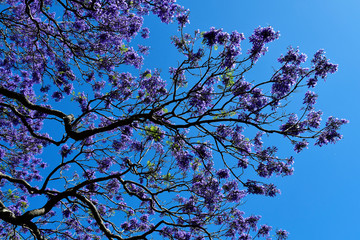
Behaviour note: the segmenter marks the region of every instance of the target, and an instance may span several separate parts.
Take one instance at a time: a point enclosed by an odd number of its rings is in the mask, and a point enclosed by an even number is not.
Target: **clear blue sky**
[[[290,177],[273,179],[283,192],[277,198],[255,197],[249,198],[244,208],[248,214],[258,214],[263,216],[262,222],[290,231],[290,240],[317,239],[360,239],[360,203],[360,158],[357,153],[360,131],[358,127],[360,118],[359,112],[360,66],[358,58],[359,47],[360,2],[355,0],[304,0],[300,1],[278,0],[269,1],[261,0],[242,1],[238,0],[178,0],[183,5],[191,11],[190,19],[191,23],[185,30],[191,32],[195,29],[206,31],[212,26],[231,32],[235,30],[242,32],[248,37],[256,27],[270,25],[281,33],[280,39],[269,45],[269,53],[260,60],[261,70],[256,76],[267,79],[272,71],[272,67],[276,67],[276,60],[289,46],[298,47],[311,58],[318,49],[325,49],[326,55],[333,62],[339,64],[339,71],[329,77],[326,83],[320,83],[315,90],[320,95],[316,107],[324,112],[324,118],[330,115],[350,120],[349,124],[342,129],[344,139],[337,144],[321,147],[309,146],[308,150],[295,155],[295,174]],[[176,66],[178,56],[175,48],[171,47],[169,36],[176,34],[176,25],[158,25],[159,19],[148,18],[145,23],[151,26],[151,54],[145,63],[145,68],[161,67],[165,73],[169,66]],[[288,148],[288,154],[293,154],[292,150]],[[272,144],[284,144],[281,142]]]

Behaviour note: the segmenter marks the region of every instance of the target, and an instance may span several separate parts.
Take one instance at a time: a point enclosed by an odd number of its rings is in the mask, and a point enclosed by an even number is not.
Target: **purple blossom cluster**
[[[244,129],[244,128],[238,125],[236,125],[233,130],[232,134],[231,135],[231,140],[234,145],[239,152],[243,155],[246,156],[251,152],[252,144],[242,133]]]
[[[231,217],[228,219],[227,226],[227,230],[225,235],[232,238],[233,240],[238,234],[238,239],[251,239],[253,238],[249,235],[250,230],[257,231],[257,224],[261,217],[259,216],[250,216],[245,218],[244,216],[244,212],[234,209],[230,214]]]
[[[298,153],[302,151],[302,150],[308,146],[309,142],[304,139],[300,142],[297,142],[294,147],[294,151]]]
[[[291,135],[295,136],[300,134],[304,132],[306,129],[306,122],[301,122],[298,118],[296,114],[292,114],[288,119],[288,121],[284,124],[280,126],[280,130],[286,135]]]
[[[223,45],[230,39],[230,35],[222,30],[223,29],[215,29],[213,26],[210,30],[210,31],[203,33],[203,44],[207,45],[207,46],[211,47],[217,44],[222,45]]]
[[[215,134],[216,132],[216,134],[219,138],[222,141],[226,140],[228,136],[229,137],[233,132],[233,129],[230,127],[223,124],[220,124],[217,128]]]
[[[255,113],[261,111],[263,107],[267,105],[269,101],[267,97],[263,94],[261,89],[257,88],[253,88],[250,93],[245,93],[247,94],[240,95],[240,100],[242,105],[245,110],[251,112],[251,113]]]
[[[210,211],[214,211],[216,207],[220,204],[222,196],[220,185],[220,183],[216,178],[208,177],[207,177],[202,174],[199,174],[194,176],[192,180],[191,191],[195,194],[203,198],[204,204],[206,208]]]
[[[114,90],[109,93],[109,100],[112,101],[118,100],[119,101],[123,101],[127,100],[131,97],[133,93],[133,89],[136,87],[135,78],[129,73],[119,73],[121,74],[110,76],[109,77],[109,81],[111,84]]]
[[[242,79],[240,79],[233,84],[231,88],[231,92],[235,95],[233,96],[240,96],[240,97],[246,93],[251,89],[251,84],[249,82],[245,81]]]
[[[193,107],[192,113],[193,115],[197,115],[205,113],[208,108],[212,106],[213,92],[214,90],[212,86],[205,86],[197,85],[190,91],[189,96],[189,104],[192,109]]]
[[[185,71],[181,69],[170,67],[169,69],[169,73],[171,74],[173,81],[176,86],[180,86],[182,87],[186,85],[187,83],[185,73]]]
[[[315,77],[320,77],[324,79],[327,77],[327,74],[336,72],[338,68],[338,65],[330,63],[329,64],[329,59],[326,58],[324,54],[325,54],[325,51],[324,50],[320,50],[315,53],[314,57],[311,61],[311,62],[313,65],[315,72]]]
[[[209,31],[202,33],[203,40],[203,44],[211,47],[219,45],[224,46],[224,49],[221,54],[222,60],[221,66],[226,69],[230,69],[235,67],[236,59],[241,53],[241,49],[240,45],[241,41],[245,39],[244,34],[234,31],[230,34],[225,32],[221,29],[215,29],[213,26]]]
[[[318,128],[320,127],[321,119],[322,112],[320,111],[310,111],[307,115],[307,120],[306,118],[309,127],[314,128]]]
[[[326,123],[325,128],[318,137],[316,141],[315,145],[322,146],[331,143],[335,143],[341,139],[342,139],[342,136],[338,131],[342,125],[347,124],[349,121],[345,119],[340,119],[332,117],[329,117]]]
[[[194,158],[188,151],[180,150],[177,151],[173,153],[175,158],[177,162],[178,167],[183,171],[185,172],[190,168],[190,164],[191,164]]]
[[[270,177],[275,173],[276,175],[280,175],[284,176],[291,175],[293,174],[293,170],[290,164],[288,164],[282,161],[270,160],[269,161],[260,163],[257,168],[257,172],[260,177],[264,177],[268,178]],[[300,149],[301,151],[302,149],[307,146],[305,146]],[[294,150],[298,152],[298,149]]]
[[[241,49],[240,45],[241,41],[245,39],[244,35],[241,33],[236,32],[238,31],[233,31],[230,35],[230,39],[228,44],[226,45],[222,54],[223,60],[221,66],[226,69],[230,69],[235,67],[236,62],[236,58],[241,54]]]
[[[293,86],[304,76],[308,73],[308,68],[301,68],[301,64],[305,62],[307,58],[305,54],[300,53],[299,49],[296,50],[290,47],[286,55],[279,57],[278,62],[282,63],[283,65],[280,70],[273,78],[273,83],[271,92],[274,98],[281,98],[285,96],[291,92]]]
[[[266,196],[275,197],[276,195],[281,193],[279,189],[277,189],[275,185],[271,184],[262,184],[252,180],[248,180],[246,183],[247,191],[248,193],[253,194],[265,195]]]
[[[159,72],[156,70],[153,72],[149,71],[151,70],[147,70],[142,74],[142,78],[139,84],[140,88],[139,92],[138,90],[139,97],[145,104],[149,104],[154,102],[167,94],[166,83],[165,81],[161,79]]]
[[[252,45],[252,47],[249,51],[249,53],[253,61],[256,62],[260,57],[260,56],[265,54],[268,50],[265,46],[266,43],[269,43],[279,38],[280,35],[279,32],[275,32],[272,27],[268,26],[270,27],[259,27],[255,29],[253,34],[249,37],[249,40]]]
[[[152,12],[157,15],[158,15],[162,22],[166,23],[170,23],[174,18],[178,18],[184,16],[184,11],[185,11],[183,7],[179,5],[175,4],[176,0],[155,0],[153,1],[153,5]]]
[[[230,171],[227,169],[219,169],[216,173],[217,176],[221,179],[225,179],[229,178],[230,174],[229,175]]]
[[[212,157],[212,150],[210,148],[210,144],[207,142],[197,145],[194,146],[194,154],[201,159],[203,159],[210,160]]]
[[[308,105],[309,106],[313,106],[316,102],[318,95],[313,92],[309,91],[308,90],[305,94],[304,100],[304,104]]]

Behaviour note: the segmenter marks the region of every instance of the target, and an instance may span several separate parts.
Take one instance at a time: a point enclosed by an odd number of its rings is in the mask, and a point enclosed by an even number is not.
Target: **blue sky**
[[[315,90],[320,95],[316,107],[324,112],[324,120],[329,116],[349,119],[350,123],[341,129],[344,139],[335,145],[331,145],[320,148],[313,146],[301,153],[295,155],[295,174],[291,177],[271,179],[280,187],[282,194],[276,198],[260,197],[256,196],[249,198],[243,207],[248,214],[258,214],[263,216],[262,223],[270,224],[274,227],[289,230],[291,240],[310,239],[359,239],[360,191],[359,157],[357,153],[359,130],[359,82],[360,70],[358,56],[360,46],[359,44],[360,2],[353,0],[336,1],[332,0],[304,0],[300,1],[278,0],[271,1],[259,0],[246,1],[232,0],[219,1],[215,0],[178,0],[179,3],[190,9],[190,24],[185,30],[191,32],[197,28],[204,32],[213,26],[229,32],[236,30],[244,33],[246,37],[250,36],[255,27],[270,25],[281,33],[280,39],[269,45],[269,51],[266,56],[259,60],[259,67],[254,77],[268,79],[276,64],[276,59],[285,52],[288,46],[298,47],[311,58],[318,49],[325,49],[326,55],[333,62],[339,64],[339,71],[327,79],[326,83],[320,82]],[[149,68],[160,67],[166,73],[169,66],[176,66],[178,55],[175,48],[171,46],[169,36],[176,34],[176,25],[158,24],[160,20],[150,17],[144,22],[151,26],[151,53],[144,65]],[[281,139],[271,144],[282,146],[285,153],[294,154]]]

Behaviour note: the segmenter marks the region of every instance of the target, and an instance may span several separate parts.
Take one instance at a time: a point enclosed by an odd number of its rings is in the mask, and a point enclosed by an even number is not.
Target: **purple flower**
[[[88,179],[94,179],[95,177],[95,171],[93,170],[88,170],[90,169],[86,170],[83,174],[84,177]]]
[[[275,32],[271,26],[263,28],[259,27],[253,31],[255,32],[249,38],[250,43],[252,43],[252,47],[249,51],[249,53],[255,63],[259,58],[260,56],[265,54],[267,51],[267,47],[266,49],[265,44],[273,41],[279,38],[280,35],[279,32]]]
[[[239,159],[238,163],[238,167],[240,167],[244,169],[246,169],[248,167],[248,163],[249,164],[247,159],[246,158],[243,158]]]
[[[271,184],[266,184],[264,185],[265,187],[265,196],[275,197],[276,195],[281,193],[282,192],[278,189],[277,189],[275,185]]]
[[[236,58],[236,57],[240,55],[241,53],[240,49],[232,45],[228,46],[226,46],[222,54],[223,58],[224,58],[221,66],[225,69],[230,69],[234,67],[235,66]]]
[[[320,111],[314,112],[316,111],[312,111],[307,114],[307,122],[308,126],[314,128],[318,128],[320,127],[321,119],[322,112]]]
[[[247,194],[246,195],[246,191],[242,190],[232,190],[227,194],[226,199],[231,202],[235,202],[239,203]]]
[[[249,234],[243,233],[242,233],[238,239],[239,240],[252,240],[253,239]]]
[[[97,164],[98,162],[98,168],[101,173],[103,173],[108,170],[109,170],[110,167],[113,163],[113,159],[109,157],[107,157],[103,159],[98,161]]]
[[[202,144],[201,144],[194,146],[194,151],[195,155],[202,159],[211,159],[212,157],[212,152],[209,146],[209,143],[204,143]]]
[[[294,152],[295,151],[298,153],[302,151],[303,149],[307,147],[309,143],[305,140],[304,140],[300,142],[298,142],[296,143],[294,148]]]
[[[71,93],[74,89],[73,84],[69,83],[71,84],[66,84],[64,87],[64,92],[68,95],[72,94]]]
[[[324,56],[325,52],[323,49],[321,49],[316,52],[313,59],[311,61],[313,65],[313,67],[315,71],[315,77],[320,77],[324,79],[326,78],[328,73],[334,73],[337,71],[338,65],[330,63],[329,64],[329,60]]]
[[[285,230],[279,229],[281,230],[277,230],[276,233],[277,238],[278,236],[278,240],[283,240],[288,239],[288,237],[289,233]]]
[[[130,224],[127,222],[125,222],[120,225],[120,226],[123,230],[128,231],[130,228]]]
[[[326,124],[325,128],[318,137],[316,141],[315,145],[321,146],[325,145],[329,143],[335,143],[339,140],[342,139],[342,136],[338,131],[342,125],[347,124],[349,121],[345,119],[338,119],[333,117],[329,117],[326,123]]]
[[[71,211],[69,209],[65,209],[63,212],[63,216],[66,218],[69,218],[71,215]]]
[[[133,65],[135,67],[139,69],[143,63],[143,57],[138,55],[137,52],[135,52],[133,48],[129,48],[124,54],[124,63],[129,65]]]
[[[183,14],[177,17],[178,24],[181,26],[184,26],[188,23],[190,23],[189,18],[189,14],[187,13],[185,14]]]
[[[229,174],[230,171],[227,169],[221,169],[217,171],[216,174],[220,179],[225,179],[229,178],[230,175]]]
[[[148,55],[149,53],[149,51],[150,47],[142,45],[138,45],[139,52],[144,55]]]
[[[193,156],[186,151],[181,151],[181,150],[174,153],[175,157],[176,158],[178,167],[185,172],[188,170],[193,159]]]
[[[263,185],[258,184],[257,182],[252,180],[249,180],[246,182],[247,192],[251,194],[256,194],[265,195],[266,189]]]
[[[61,101],[64,97],[62,93],[58,91],[56,91],[52,94],[52,98],[57,102]]]
[[[314,88],[316,85],[318,81],[317,77],[315,76],[313,77],[308,79],[307,81],[307,85],[310,89],[310,87]]]
[[[221,141],[225,140],[228,136],[230,136],[233,132],[232,128],[229,127],[223,124],[222,124],[218,126],[216,130],[216,133],[219,137]]]
[[[88,110],[88,106],[87,106],[88,104],[87,97],[83,91],[82,93],[81,93],[77,96],[75,97],[75,101],[77,101],[80,105],[82,112],[86,112]]]
[[[310,105],[311,106],[315,104],[317,99],[318,95],[313,92],[309,91],[308,90],[305,94],[304,101],[303,103],[307,105]]]
[[[127,146],[126,142],[127,141],[123,141],[123,139],[119,140],[113,140],[112,147],[117,151],[118,151],[125,149]],[[125,140],[125,136],[124,137],[123,135],[124,139]]]
[[[222,29],[215,29],[213,26],[210,30],[210,31],[203,33],[203,44],[205,44],[211,47],[217,44],[223,45],[230,39],[230,35],[227,33],[222,31]]]
[[[60,153],[63,158],[65,158],[70,154],[71,154],[72,151],[67,144],[64,144],[61,148]]]
[[[106,188],[109,192],[113,193],[117,193],[119,191],[120,185],[119,181],[117,179],[113,179],[111,180],[107,183]]]
[[[144,214],[146,215],[142,215],[140,218],[140,221],[144,223],[148,223],[149,219],[149,215],[148,214]]]
[[[300,65],[300,64],[305,62],[307,58],[306,54],[300,53],[299,49],[294,50],[291,46],[288,50],[287,54],[284,57],[283,55],[277,60],[281,63],[289,64]]]
[[[92,85],[93,91],[99,91],[103,89],[106,83],[105,81],[100,81],[98,82],[94,82],[96,83]]]
[[[260,236],[267,237],[268,237],[270,232],[272,228],[271,226],[266,225],[262,225],[259,230],[258,232]]]
[[[239,96],[243,95],[251,89],[251,83],[248,82],[243,80],[244,79],[239,79],[241,80],[236,81],[234,85],[232,85],[231,90],[231,91],[234,95],[235,96]]]
[[[235,46],[239,46],[241,41],[245,39],[244,34],[242,33],[238,33],[237,31],[233,31],[230,35],[230,40],[231,44]]]
[[[197,85],[190,93],[189,101],[189,105],[194,108],[192,115],[199,115],[204,113],[212,104],[213,92],[213,88],[210,86],[203,86]]]
[[[150,32],[149,28],[146,28],[146,27],[142,29],[140,33],[142,38],[147,39],[145,38],[149,38],[149,34]]]
[[[237,181],[233,180],[228,182],[227,181],[224,185],[223,183],[222,189],[223,188],[225,192],[227,192],[231,190],[236,189],[238,188],[238,184]]]
[[[303,132],[304,132],[305,129],[301,128],[303,127],[298,120],[297,116],[296,114],[292,114],[289,118],[287,123],[284,124],[280,126],[280,130],[284,132],[284,134],[288,135],[292,135],[294,136],[298,135]]]

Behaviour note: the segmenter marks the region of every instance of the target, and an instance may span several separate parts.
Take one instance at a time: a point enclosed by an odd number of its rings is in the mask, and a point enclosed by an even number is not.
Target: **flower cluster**
[[[213,92],[214,90],[212,86],[205,86],[197,85],[191,90],[189,100],[189,105],[195,110],[192,110],[194,116],[195,115],[203,114],[208,108],[212,106]]]
[[[275,185],[271,184],[261,184],[257,182],[252,180],[249,180],[246,182],[247,192],[251,194],[256,194],[268,196],[273,197],[281,193],[279,189],[277,189]]]
[[[338,67],[338,65],[330,63],[329,64],[329,60],[324,56],[324,50],[320,50],[315,53],[314,57],[311,61],[315,70],[315,77],[320,77],[324,79],[326,78],[328,73],[334,73],[337,71]]]
[[[316,102],[318,95],[313,92],[309,91],[308,90],[305,94],[304,101],[303,103],[309,106],[313,106]]]
[[[298,153],[302,151],[303,149],[307,147],[309,143],[307,142],[309,141],[303,140],[301,142],[297,142],[294,147],[294,151]]]
[[[350,121],[344,119],[340,119],[332,117],[329,117],[326,123],[325,128],[322,132],[318,137],[316,141],[315,145],[322,146],[331,143],[335,143],[341,139],[342,139],[342,136],[338,131],[342,125],[346,124]]]
[[[161,79],[159,72],[156,70],[153,72],[149,71],[151,70],[146,70],[142,75],[140,83],[139,82],[140,90],[138,91],[139,97],[146,104],[152,103],[157,100],[166,95],[167,91],[166,87],[166,83],[165,81]]]
[[[185,71],[181,69],[170,67],[169,69],[169,73],[171,74],[173,81],[176,86],[180,86],[182,87],[186,85],[187,83],[185,73]]]
[[[198,174],[193,177],[192,182],[191,191],[203,198],[205,206],[209,211],[213,211],[217,207],[221,200],[222,196],[221,190],[220,187],[220,182],[215,178],[210,177],[206,177],[202,174]]]
[[[286,55],[279,58],[278,61],[283,64],[280,70],[273,78],[273,83],[271,91],[273,97],[277,98],[281,98],[285,96],[290,93],[292,88],[298,81],[300,79],[308,73],[308,69],[299,66],[306,61],[307,57],[304,53],[300,53],[299,49],[296,50],[290,47]]]
[[[210,148],[210,144],[207,142],[197,145],[194,146],[194,151],[195,155],[201,159],[206,159],[208,160],[212,158],[212,152]]]
[[[280,35],[279,32],[275,32],[272,27],[268,26],[270,27],[259,27],[255,29],[253,34],[249,37],[249,40],[252,45],[252,47],[249,51],[249,53],[253,61],[256,62],[260,57],[260,56],[265,54],[268,50],[265,46],[266,43],[269,43],[279,38]]]
[[[210,31],[203,33],[203,44],[205,44],[210,47],[211,47],[217,44],[222,45],[223,45],[230,39],[230,35],[222,30],[223,29],[215,29],[213,26],[210,30]]]
[[[287,123],[284,124],[280,126],[280,130],[286,135],[291,135],[295,136],[298,135],[306,130],[306,122],[302,122],[298,120],[298,118],[296,114],[292,114],[288,119]]]

